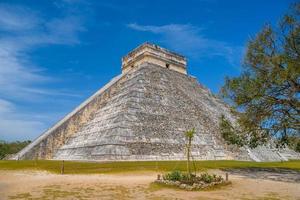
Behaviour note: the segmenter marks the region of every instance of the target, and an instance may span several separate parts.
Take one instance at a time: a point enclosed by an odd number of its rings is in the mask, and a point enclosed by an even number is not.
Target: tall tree
[[[292,5],[290,10],[281,20],[276,28],[271,27],[271,25],[266,25],[258,35],[249,41],[241,75],[234,78],[226,78],[225,84],[222,89],[223,97],[230,102],[238,113],[238,123],[242,133],[246,134],[253,147],[268,140],[274,135],[282,143],[287,143],[289,135],[300,136],[300,40],[300,2]]]

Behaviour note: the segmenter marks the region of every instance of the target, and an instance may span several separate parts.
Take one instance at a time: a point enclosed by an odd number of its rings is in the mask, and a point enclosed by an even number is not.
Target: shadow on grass
[[[239,169],[224,169],[223,171],[229,172],[230,174],[242,176],[249,178],[258,179],[264,179],[276,181],[289,182],[296,183],[300,183],[300,171],[296,170],[289,169],[273,168],[241,168]]]

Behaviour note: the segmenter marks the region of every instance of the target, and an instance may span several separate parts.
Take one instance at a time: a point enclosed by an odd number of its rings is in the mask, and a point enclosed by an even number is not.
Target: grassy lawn
[[[83,162],[65,161],[64,167],[65,169],[65,174],[84,174],[107,173],[129,172],[138,171],[157,171],[161,172],[173,170],[182,170],[182,171],[186,169],[186,161],[151,161],[119,162]],[[289,161],[285,162],[263,162],[233,161],[221,160],[223,161],[195,161],[195,165],[197,170],[217,169],[234,168],[282,168],[289,169],[300,170],[300,160]],[[0,161],[0,170],[45,170],[54,173],[60,173],[61,167],[61,161],[40,160],[36,161],[27,160],[25,161]]]

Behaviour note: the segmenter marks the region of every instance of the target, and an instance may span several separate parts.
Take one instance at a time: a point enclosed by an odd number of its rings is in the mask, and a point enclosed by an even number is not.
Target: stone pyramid
[[[299,154],[287,150],[280,153],[279,150],[268,147],[263,147],[253,150],[245,148],[239,148],[227,145],[220,135],[218,128],[218,119],[222,113],[230,120],[234,120],[229,111],[229,107],[200,84],[194,77],[187,75],[186,66],[186,59],[182,56],[152,44],[145,43],[134,50],[122,59],[122,74],[116,77],[84,102],[73,111],[17,154],[14,159],[36,159],[81,160],[180,160],[185,158],[184,152],[185,144],[184,132],[192,128],[196,128],[196,135],[193,141],[192,155],[194,159],[205,160],[228,159],[265,161],[276,160],[284,160],[300,157]]]

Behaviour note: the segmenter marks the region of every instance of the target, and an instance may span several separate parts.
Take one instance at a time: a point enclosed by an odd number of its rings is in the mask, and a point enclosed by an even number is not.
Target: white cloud
[[[30,52],[42,46],[61,44],[59,45],[75,45],[80,43],[79,33],[85,30],[82,19],[76,16],[68,15],[61,18],[55,18],[49,19],[43,18],[38,13],[26,7],[15,5],[0,4],[0,97],[0,139],[25,139],[32,138],[45,129],[46,120],[36,116],[33,100],[37,101],[42,99],[46,102],[49,96],[58,96],[61,98],[79,96],[68,91],[68,89],[63,89],[54,90],[49,88],[50,85],[58,79],[48,76],[45,70],[31,61]],[[45,115],[56,115],[53,110]],[[24,104],[31,109],[23,109]],[[13,103],[14,102],[22,102],[22,105]]]
[[[31,29],[36,26],[40,23],[39,19],[35,16],[34,12],[33,12],[28,9],[24,7],[18,6],[11,6],[7,4],[0,4],[0,11],[1,15],[0,20],[0,30],[13,31],[15,31],[22,30],[22,31]]]
[[[0,26],[0,30],[9,30],[9,34],[2,34],[0,41],[0,94],[8,96],[11,98],[18,98],[22,96],[23,100],[32,99],[38,95],[51,95],[62,94],[62,92],[57,92],[55,93],[46,88],[39,87],[39,84],[49,81],[53,81],[54,79],[43,74],[43,69],[37,66],[30,61],[29,51],[43,45],[60,44],[71,45],[80,43],[78,33],[85,30],[79,17],[67,16],[63,18],[55,18],[47,21],[31,13],[35,12],[27,8],[23,8],[19,6],[9,6],[0,4],[0,12],[5,9],[5,14],[8,18],[0,22],[4,26]],[[28,19],[27,16],[31,16]]]
[[[203,29],[197,27],[190,24],[171,24],[159,26],[147,25],[141,25],[134,23],[126,25],[130,28],[134,30],[146,32],[150,32],[154,34],[160,35],[163,43],[169,47],[175,50],[183,53],[193,57],[210,57],[217,56],[224,57],[230,64],[234,65],[238,64],[240,56],[242,53],[243,48],[238,46],[233,46],[225,42],[212,39],[208,37],[203,33]]]
[[[54,43],[61,44],[76,44],[80,43],[80,41],[78,37],[78,33],[84,31],[85,31],[85,29],[82,25],[81,19],[77,17],[73,16],[69,16],[62,19],[58,19],[58,18],[52,20],[47,23],[46,26],[48,30],[49,40],[48,42],[51,43],[56,44]]]
[[[14,107],[12,103],[3,99],[0,99],[0,115],[1,117],[10,112]]]
[[[6,100],[2,99],[0,99],[0,139],[4,139],[17,140],[23,140],[34,137],[35,136],[45,129],[45,124],[42,122],[37,120],[33,120],[29,115],[25,115],[19,112],[15,105],[12,103]]]

